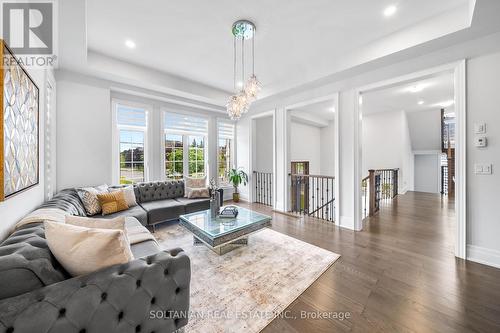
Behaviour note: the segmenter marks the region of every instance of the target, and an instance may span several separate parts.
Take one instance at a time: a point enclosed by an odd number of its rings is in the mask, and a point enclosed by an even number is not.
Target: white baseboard
[[[500,251],[472,245],[467,245],[467,258],[468,260],[487,265],[498,268],[500,268]]]
[[[343,228],[352,229],[350,230],[355,230],[354,225],[354,220],[352,217],[346,216],[340,216],[340,221],[339,226]]]

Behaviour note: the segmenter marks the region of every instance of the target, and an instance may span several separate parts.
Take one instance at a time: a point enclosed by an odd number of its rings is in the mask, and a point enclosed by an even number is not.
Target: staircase
[[[445,180],[442,172],[442,178],[448,183],[446,184],[443,183],[443,189],[447,189],[447,193],[442,193],[450,196],[454,196],[455,190],[455,181],[454,183],[455,175],[455,125],[456,121],[454,116],[447,115],[444,109],[441,109],[441,141],[442,153],[446,155],[447,159],[447,176]]]

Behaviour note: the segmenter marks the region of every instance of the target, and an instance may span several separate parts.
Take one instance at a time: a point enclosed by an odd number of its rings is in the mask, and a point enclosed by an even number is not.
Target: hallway
[[[364,232],[356,232],[339,228],[327,222],[310,219],[304,221],[273,212],[269,207],[251,204],[252,208],[273,216],[273,229],[342,255],[340,259],[287,308],[291,315],[301,318],[301,311],[350,313],[350,319],[307,319],[277,318],[263,332],[307,332],[313,327],[315,332],[377,332],[468,332],[473,331],[492,332],[500,330],[500,270],[464,260],[455,259],[453,250],[454,238],[454,217],[453,204],[439,195],[409,191],[406,195],[399,195],[392,205],[383,205],[378,215],[366,220]]]

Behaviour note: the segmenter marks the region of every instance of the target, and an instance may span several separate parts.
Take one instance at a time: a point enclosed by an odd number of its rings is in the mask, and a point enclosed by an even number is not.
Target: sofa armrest
[[[174,249],[132,261],[126,264],[112,266],[87,275],[73,278],[14,297],[0,300],[0,331],[27,332],[75,333],[82,332],[90,333],[109,332],[172,332],[187,324],[189,307],[190,265],[189,257],[180,249]]]

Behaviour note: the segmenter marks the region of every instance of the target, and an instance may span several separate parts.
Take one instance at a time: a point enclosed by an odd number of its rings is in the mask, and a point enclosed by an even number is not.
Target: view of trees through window
[[[166,134],[165,149],[165,167],[166,177],[169,179],[183,179],[183,151],[184,147],[183,142],[183,136],[175,134]]]
[[[189,155],[188,159],[189,169],[189,177],[197,178],[201,178],[205,176],[205,140],[203,136],[188,136],[189,148]]]
[[[188,168],[187,173],[189,177],[197,178],[201,178],[205,176],[205,136],[187,135],[165,133],[165,174],[167,179],[182,179],[184,175],[184,141],[187,145],[187,162]]]
[[[144,181],[144,132],[140,131],[126,130],[120,130],[120,184],[129,184]]]
[[[232,147],[231,148],[232,139],[219,139],[218,148],[218,175],[220,183],[229,183],[228,177],[228,173],[231,167],[232,161],[231,151]]]
[[[116,116],[119,144],[119,174],[120,178],[119,180],[121,184],[129,184],[145,181],[145,154],[147,126],[147,113],[145,109],[121,104],[116,104]]]

